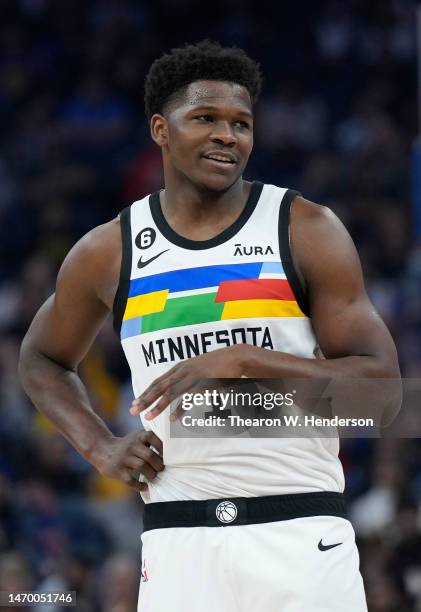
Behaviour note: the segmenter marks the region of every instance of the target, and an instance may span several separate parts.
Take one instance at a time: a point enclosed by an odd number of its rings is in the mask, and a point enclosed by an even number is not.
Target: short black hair
[[[145,79],[145,112],[149,120],[154,113],[162,114],[167,103],[186,88],[189,84],[197,80],[214,80],[231,82],[245,87],[249,92],[252,104],[256,102],[260,93],[262,80],[259,65],[246,54],[242,49],[235,47],[223,47],[218,43],[205,40],[193,45],[188,44],[183,47],[173,49],[154,61]]]

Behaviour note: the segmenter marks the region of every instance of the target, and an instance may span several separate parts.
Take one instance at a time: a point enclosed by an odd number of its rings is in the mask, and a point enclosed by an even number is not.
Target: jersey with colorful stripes
[[[290,206],[297,192],[254,181],[247,202],[238,219],[216,237],[202,241],[194,241],[175,233],[162,214],[159,192],[136,202],[121,213],[123,248],[121,276],[114,309],[115,322],[131,371],[134,395],[138,396],[151,382],[180,361],[235,344],[248,343],[267,350],[280,351],[313,359],[318,346],[312,329],[306,298],[292,261],[289,240],[289,224]],[[338,440],[284,439],[253,439],[183,440],[171,438],[167,411],[152,422],[144,422],[145,427],[152,428],[163,441],[166,469],[150,484],[148,501],[247,495],[268,495],[283,492],[302,492],[312,490],[342,490],[343,474],[337,456]],[[236,449],[236,462],[232,458],[232,449]],[[247,466],[243,482],[240,476]]]

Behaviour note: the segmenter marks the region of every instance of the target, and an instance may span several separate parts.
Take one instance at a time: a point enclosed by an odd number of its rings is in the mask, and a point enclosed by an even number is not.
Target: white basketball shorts
[[[204,502],[173,502],[149,505],[160,506],[157,520],[153,520],[142,537],[143,553],[138,612],[367,612],[362,578],[359,571],[359,557],[355,542],[355,534],[349,521],[341,516],[327,515],[303,516],[268,522],[258,522],[259,508],[247,509],[247,502],[237,499],[230,500],[208,500]],[[290,516],[291,512],[302,514],[305,497],[320,494],[301,494],[277,497],[288,498],[289,509],[280,516]],[[158,524],[186,523],[190,525],[200,519],[205,525],[154,528]],[[190,514],[189,504],[196,508],[201,505],[206,517],[201,519]],[[261,520],[267,520],[269,514],[264,511]],[[254,500],[268,500],[276,498],[250,498]],[[321,495],[339,496],[334,492]],[[146,516],[145,525],[147,529],[149,520]]]

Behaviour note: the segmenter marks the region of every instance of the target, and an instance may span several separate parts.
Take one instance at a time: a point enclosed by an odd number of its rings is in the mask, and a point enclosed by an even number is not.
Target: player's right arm
[[[67,256],[58,275],[55,294],[46,301],[36,315],[22,343],[19,370],[22,385],[36,407],[52,421],[58,429],[77,450],[105,476],[120,480],[137,490],[144,490],[147,486],[132,478],[133,473],[141,473],[150,481],[163,468],[162,457],[162,442],[151,432],[133,432],[122,438],[115,437],[92,407],[85,387],[78,374],[78,368],[111,310],[118,283],[121,260],[121,238],[119,221],[115,220],[91,231],[77,243]],[[160,453],[155,453],[151,445]]]

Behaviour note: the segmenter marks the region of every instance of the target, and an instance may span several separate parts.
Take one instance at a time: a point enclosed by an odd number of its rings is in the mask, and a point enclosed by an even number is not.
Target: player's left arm
[[[366,293],[359,258],[354,245],[346,229],[336,216],[327,208],[297,197],[293,203],[291,215],[291,249],[295,265],[303,281],[309,300],[312,325],[319,345],[326,359],[303,358],[278,351],[271,351],[246,344],[237,345],[211,352],[180,363],[156,380],[132,405],[131,412],[137,415],[159,400],[147,417],[154,418],[164,410],[175,397],[192,390],[197,380],[209,378],[239,378],[243,376],[251,378],[291,379],[298,378],[329,379],[401,379],[396,349],[388,329],[375,310]],[[397,411],[400,406],[400,385],[395,400]]]

